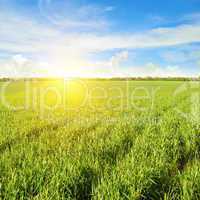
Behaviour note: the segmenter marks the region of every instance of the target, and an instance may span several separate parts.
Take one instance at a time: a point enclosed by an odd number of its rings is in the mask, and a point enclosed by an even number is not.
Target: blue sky
[[[0,76],[15,76],[19,77],[30,76],[72,76],[95,77],[130,76],[200,76],[200,0],[170,0],[166,1],[156,0],[153,1],[145,0],[79,0],[0,0]]]

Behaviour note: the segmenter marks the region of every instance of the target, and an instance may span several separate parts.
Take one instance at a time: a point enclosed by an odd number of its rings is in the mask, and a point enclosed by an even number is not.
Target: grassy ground
[[[199,116],[200,100],[199,90],[200,86],[198,82],[165,81],[125,81],[57,80],[39,81],[29,81],[1,82],[0,123],[0,199],[39,199],[44,200],[71,199],[76,200],[103,199],[107,200],[128,199],[182,199],[186,200],[193,199],[200,199],[200,120]]]

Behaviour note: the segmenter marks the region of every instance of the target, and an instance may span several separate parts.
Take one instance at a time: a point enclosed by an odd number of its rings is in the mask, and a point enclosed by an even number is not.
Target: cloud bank
[[[172,67],[166,66],[163,70],[162,67],[148,70],[148,64],[139,67],[136,65],[123,67],[123,62],[129,59],[129,51],[152,48],[165,48],[200,42],[200,25],[196,20],[198,14],[187,16],[190,20],[190,24],[183,24],[172,27],[162,27],[139,32],[125,32],[121,33],[108,31],[104,29],[110,23],[103,17],[106,12],[114,12],[115,6],[98,7],[97,5],[88,5],[79,7],[75,13],[70,13],[66,16],[61,12],[58,16],[56,8],[52,11],[47,1],[40,1],[39,6],[41,13],[50,23],[33,17],[23,16],[16,12],[0,12],[0,52],[5,52],[10,55],[9,58],[1,59],[1,65],[4,69],[1,74],[21,74],[21,76],[44,74],[55,74],[55,67],[59,72],[57,75],[65,73],[66,74],[77,76],[76,71],[82,72],[82,75],[87,76],[104,76],[107,72],[107,76],[122,76],[126,75],[141,76],[151,75],[158,76],[169,76],[167,75],[181,76],[186,74],[180,72],[180,67]],[[93,61],[90,56],[109,51],[118,51],[112,54],[109,59],[104,59]],[[171,62],[175,66],[174,60],[177,60],[173,53],[168,52],[162,58]],[[32,58],[27,59],[27,55]],[[95,21],[90,20],[94,17]],[[152,75],[151,71],[155,71]],[[98,74],[101,70],[102,73]]]

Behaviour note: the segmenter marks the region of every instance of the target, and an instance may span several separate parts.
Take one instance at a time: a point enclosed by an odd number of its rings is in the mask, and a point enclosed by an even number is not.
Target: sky
[[[200,75],[200,0],[169,0],[165,1],[159,0],[76,0],[0,0],[0,77],[43,77],[47,76],[70,77],[143,77],[147,76],[158,77],[168,77],[179,76],[196,77]]]

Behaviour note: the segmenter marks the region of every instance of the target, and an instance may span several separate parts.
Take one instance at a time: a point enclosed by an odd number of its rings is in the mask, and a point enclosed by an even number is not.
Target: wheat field
[[[92,80],[77,79],[71,80],[39,80],[26,80],[4,81],[0,82],[1,97],[0,106],[0,199],[14,200],[18,199],[57,200],[61,199],[74,200],[87,200],[92,199],[96,200],[145,199],[200,199],[200,125],[199,110],[200,106],[199,95],[199,81],[170,81]]]

